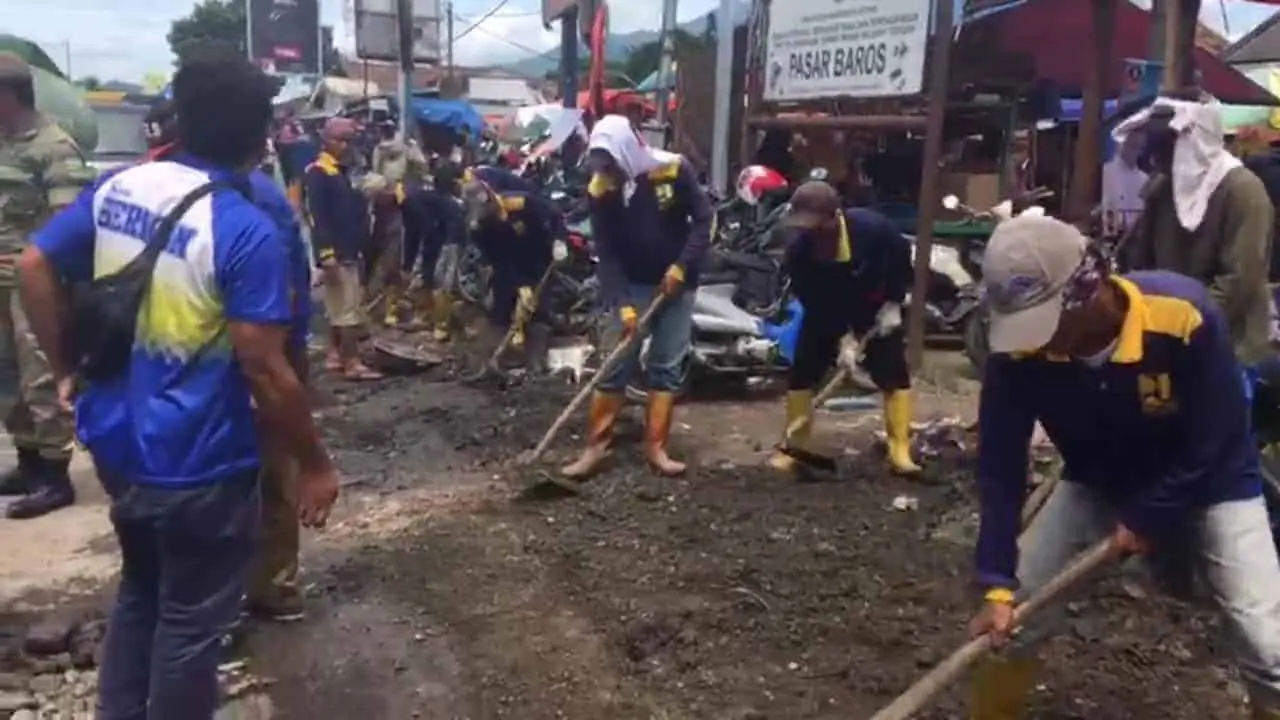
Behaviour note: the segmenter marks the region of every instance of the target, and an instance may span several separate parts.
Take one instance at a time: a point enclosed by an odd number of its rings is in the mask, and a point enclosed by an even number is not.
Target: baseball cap
[[[984,251],[982,270],[990,312],[989,343],[991,351],[997,353],[1024,352],[1038,350],[1048,343],[1058,329],[1064,305],[1064,296],[1070,280],[1085,258],[1087,239],[1074,226],[1048,216],[1020,216],[998,224]]]
[[[803,230],[811,230],[830,220],[841,209],[841,199],[834,187],[824,181],[812,180],[803,183],[796,189],[791,198],[789,210],[782,219],[782,224],[787,227]]]

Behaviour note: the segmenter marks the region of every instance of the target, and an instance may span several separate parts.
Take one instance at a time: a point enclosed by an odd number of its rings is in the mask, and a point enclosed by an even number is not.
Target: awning
[[[418,122],[440,125],[459,132],[465,130],[476,138],[483,132],[486,126],[485,118],[466,100],[419,97],[415,96],[412,103],[413,115]]]

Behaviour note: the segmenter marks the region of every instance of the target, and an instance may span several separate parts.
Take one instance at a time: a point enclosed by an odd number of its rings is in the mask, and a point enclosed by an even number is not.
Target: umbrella
[[[67,79],[48,55],[35,43],[14,35],[0,34],[0,51],[11,52],[20,56],[30,65],[34,83],[37,109],[54,120],[74,138],[82,151],[91,152],[97,145],[97,126],[94,114],[84,99],[82,90]]]

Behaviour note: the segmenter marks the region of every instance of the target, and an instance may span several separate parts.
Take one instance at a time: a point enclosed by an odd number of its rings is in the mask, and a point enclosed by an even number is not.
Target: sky
[[[170,73],[173,60],[165,38],[172,20],[189,13],[196,0],[0,0],[0,30],[37,41],[56,62],[65,66],[69,57],[72,75],[139,82],[150,73]],[[456,63],[463,65],[488,65],[513,61],[558,46],[559,30],[544,31],[540,16],[541,0],[455,0]],[[659,27],[661,19],[660,0],[627,0],[613,4],[612,28],[617,32]],[[347,0],[321,0],[322,23],[336,26],[339,47],[351,51],[355,43],[345,25],[350,13]],[[701,15],[717,5],[716,0],[680,0],[679,14],[681,21]],[[468,31],[474,21],[501,4],[492,17]]]
[[[192,0],[0,0],[0,29],[38,41],[56,61],[65,66],[69,59],[72,75],[139,82],[150,73],[168,74],[173,61],[165,39],[171,20],[186,15],[196,3]],[[545,32],[540,21],[539,0],[455,0],[456,62],[463,65],[487,65],[512,61],[558,45],[558,31]],[[1277,8],[1236,0],[1204,0],[1201,21],[1235,39],[1270,15]],[[612,26],[615,32],[659,28],[662,4],[657,0],[623,0],[613,4]],[[354,43],[346,24],[349,0],[321,0],[322,22],[336,26],[339,48],[351,50]],[[717,5],[716,0],[680,0],[678,15],[682,21],[702,15]],[[472,22],[502,4],[489,19],[470,30]],[[1134,0],[1141,5],[1150,0]]]

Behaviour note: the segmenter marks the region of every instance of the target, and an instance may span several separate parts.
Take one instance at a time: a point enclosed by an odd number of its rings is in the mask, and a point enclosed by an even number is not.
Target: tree
[[[662,55],[662,46],[660,40],[653,40],[636,46],[630,50],[622,64],[622,71],[638,83],[642,82],[659,69]],[[673,34],[673,42],[678,54],[682,50],[698,47],[704,44],[704,39],[693,35],[684,30],[676,29]]]
[[[95,76],[85,76],[76,81],[76,84],[86,91],[92,91],[99,90],[102,85],[101,81]]]
[[[180,64],[184,58],[207,49],[233,50],[243,54],[247,53],[247,41],[245,30],[247,22],[245,0],[201,0],[188,15],[173,21],[167,37],[171,50]]]
[[[248,52],[246,35],[247,13],[246,0],[201,0],[188,15],[173,21],[166,39],[178,63],[195,52],[211,48],[222,50],[228,49],[244,55]],[[321,27],[323,47],[321,58],[322,73],[326,75],[343,76],[344,72],[341,55],[334,45],[332,27]]]
[[[717,19],[717,12],[711,12],[706,19],[706,24],[702,38],[703,43],[714,44],[717,40],[718,36]]]

